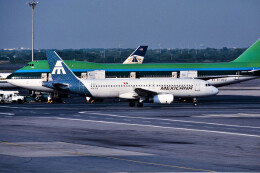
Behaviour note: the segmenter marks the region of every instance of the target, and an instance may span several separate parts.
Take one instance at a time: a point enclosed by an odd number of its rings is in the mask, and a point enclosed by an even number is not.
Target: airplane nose
[[[215,87],[212,86],[212,93],[215,95],[219,93],[219,90]]]
[[[16,86],[16,82],[14,80],[10,79],[6,79],[7,82],[11,84]]]

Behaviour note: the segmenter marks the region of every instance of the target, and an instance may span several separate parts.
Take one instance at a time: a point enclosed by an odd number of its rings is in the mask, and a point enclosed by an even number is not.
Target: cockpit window
[[[208,83],[204,85],[207,87],[212,85]]]

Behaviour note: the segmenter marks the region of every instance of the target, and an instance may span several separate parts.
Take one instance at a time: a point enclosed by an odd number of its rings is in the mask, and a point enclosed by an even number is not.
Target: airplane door
[[[200,85],[199,81],[195,81],[195,91],[200,91]]]

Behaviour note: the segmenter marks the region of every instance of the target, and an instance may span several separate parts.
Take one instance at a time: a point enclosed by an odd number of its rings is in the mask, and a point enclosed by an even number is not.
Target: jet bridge
[[[52,81],[52,77],[51,73],[41,73],[41,78],[42,82]]]
[[[81,79],[104,79],[106,78],[105,74],[105,70],[93,70],[95,71],[90,71],[86,73],[81,73]]]
[[[180,78],[197,78],[198,76],[198,72],[196,71],[180,71]]]

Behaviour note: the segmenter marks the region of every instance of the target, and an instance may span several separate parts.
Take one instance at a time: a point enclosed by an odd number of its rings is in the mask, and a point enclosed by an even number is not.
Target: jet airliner
[[[42,85],[51,89],[69,93],[79,94],[85,96],[97,98],[123,98],[129,100],[129,106],[134,107],[136,101],[139,107],[143,107],[143,102],[152,102],[164,104],[169,104],[174,101],[174,97],[178,97],[193,98],[194,107],[197,103],[196,98],[216,95],[218,93],[218,89],[211,85],[207,81],[196,79],[176,79],[172,78],[168,79],[156,78],[132,79],[128,78],[123,79],[117,78],[111,79],[81,79],[76,76],[58,55],[56,52],[51,51],[46,53],[52,77],[52,81],[45,82],[44,81]]]

